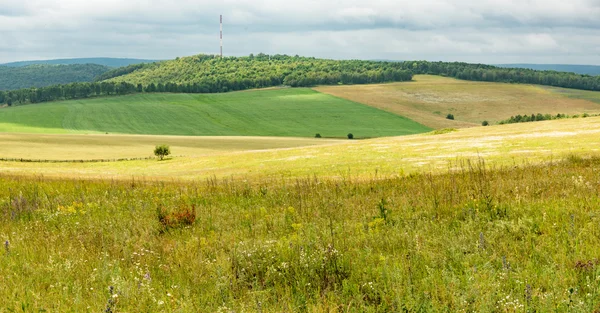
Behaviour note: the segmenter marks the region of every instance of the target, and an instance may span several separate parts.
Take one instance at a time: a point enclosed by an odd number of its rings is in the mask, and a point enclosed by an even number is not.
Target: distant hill
[[[499,64],[498,67],[509,68],[522,68],[529,69],[546,71],[548,70],[562,72],[569,72],[586,75],[591,75],[595,76],[600,75],[600,66],[594,65],[575,65],[553,64]]]
[[[147,63],[155,62],[155,60],[138,59],[122,58],[74,58],[72,59],[63,59],[43,60],[23,61],[0,64],[0,65],[12,67],[20,67],[39,64],[58,65],[88,64],[96,64],[111,67],[120,67],[127,66],[132,64]]]
[[[59,84],[66,84],[76,82],[91,82],[96,77],[110,70],[108,66],[93,64],[74,64],[70,65],[32,65],[17,67],[0,66],[0,90],[10,90],[34,87],[44,87]]]

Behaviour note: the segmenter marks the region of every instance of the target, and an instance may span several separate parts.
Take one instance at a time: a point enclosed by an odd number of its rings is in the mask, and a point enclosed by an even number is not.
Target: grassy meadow
[[[319,93],[309,89],[274,89],[220,94],[142,94],[36,104],[0,109],[0,132],[39,133],[91,133],[208,136],[265,136],[314,137],[318,132],[324,137],[341,138],[352,132],[357,138],[405,135],[427,132],[429,128],[403,117],[358,103]]]
[[[190,182],[154,183],[136,179],[125,181],[53,180],[0,176],[0,235],[3,245],[0,255],[0,311],[15,312],[397,312],[590,312],[600,309],[599,228],[600,216],[599,159],[570,158],[553,164],[487,168],[479,161],[462,163],[457,169],[446,173],[426,172],[389,179],[352,179],[242,180],[218,179]]]
[[[465,81],[437,76],[416,75],[413,82],[354,86],[322,86],[314,89],[324,93],[370,105],[374,107],[404,116],[432,128],[464,127],[479,126],[484,120],[493,123],[521,114],[565,114],[600,113],[600,92],[595,92],[531,85],[479,82]],[[455,120],[446,119],[447,114],[454,114]]]

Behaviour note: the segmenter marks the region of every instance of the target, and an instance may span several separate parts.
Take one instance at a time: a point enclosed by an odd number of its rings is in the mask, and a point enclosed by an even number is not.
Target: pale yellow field
[[[305,177],[315,175],[323,177],[351,177],[392,176],[418,171],[434,171],[446,170],[467,159],[473,160],[483,158],[490,165],[520,165],[524,163],[548,162],[561,159],[572,154],[584,156],[597,155],[600,150],[600,118],[579,118],[541,122],[468,128],[445,134],[437,135],[430,134],[356,141],[320,142],[324,145],[297,148],[227,152],[222,150],[209,151],[199,147],[197,156],[178,157],[164,161],[149,160],[102,163],[36,163],[0,162],[0,171],[4,173],[86,178],[119,178],[144,177],[148,179],[203,179],[211,177],[224,178],[230,177],[259,179]],[[247,140],[249,138],[229,138],[228,140]],[[174,147],[174,155],[183,154]]]
[[[373,85],[329,86],[314,88],[318,91],[365,104],[407,117],[432,128],[462,127],[479,126],[485,120],[491,123],[507,119],[514,115],[522,114],[562,114],[600,113],[600,104],[585,100],[567,97],[568,93],[558,92],[558,89],[532,85],[477,82],[459,80],[437,76],[416,75],[413,82],[396,83]],[[450,113],[456,117],[454,121],[445,118]]]
[[[0,133],[0,159],[20,158],[34,160],[87,160],[141,158],[152,157],[154,148],[158,144],[169,144],[174,157],[189,157],[207,155],[213,155],[225,152],[288,148],[335,143],[339,140],[306,138],[268,137],[209,137],[175,136],[118,135],[94,134],[83,135],[79,134],[34,134]]]

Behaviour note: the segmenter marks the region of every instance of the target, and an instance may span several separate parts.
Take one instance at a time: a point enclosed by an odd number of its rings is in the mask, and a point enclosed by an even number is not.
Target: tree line
[[[580,118],[580,117],[584,118],[592,116],[599,116],[596,114],[591,114],[585,113],[581,115],[578,114],[574,115],[568,115],[559,113],[555,115],[549,114],[542,114],[540,113],[536,114],[526,115],[528,114],[512,116],[508,119],[497,122],[501,125],[508,124],[521,123],[552,120],[571,118]]]
[[[412,61],[410,62],[402,62],[402,68],[406,70],[410,70],[415,74],[427,74],[451,77],[463,80],[514,83],[533,84],[594,91],[600,91],[600,76],[595,76],[585,75],[567,72],[547,71],[541,71],[529,69],[515,68],[502,68],[494,66],[479,64],[474,64],[455,62],[451,63],[445,62]]]

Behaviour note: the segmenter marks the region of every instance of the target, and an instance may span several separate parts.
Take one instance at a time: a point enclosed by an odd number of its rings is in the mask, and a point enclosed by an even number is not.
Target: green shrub
[[[354,139],[354,137],[352,133],[350,133],[347,135],[348,139]]]
[[[448,114],[446,118],[450,120],[454,120],[454,115],[452,114]]]
[[[163,160],[165,156],[171,155],[170,148],[168,145],[158,145],[155,147],[154,154],[161,160]]]
[[[482,124],[482,126],[489,126],[489,122],[487,121],[483,121]]]
[[[321,134],[319,133],[318,132],[315,136],[315,138],[322,138]]]

